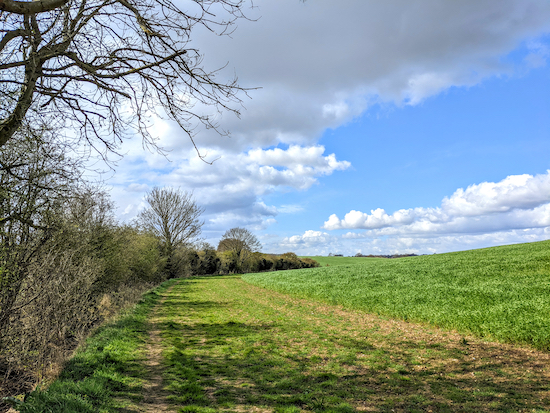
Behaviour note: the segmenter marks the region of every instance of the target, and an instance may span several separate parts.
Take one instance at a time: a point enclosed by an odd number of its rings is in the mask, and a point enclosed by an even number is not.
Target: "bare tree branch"
[[[240,92],[246,92],[234,79],[219,81],[220,70],[205,70],[200,52],[190,45],[195,28],[202,27],[217,35],[230,34],[237,19],[245,17],[242,12],[245,0],[195,0],[182,6],[171,0],[43,0],[28,2],[9,0],[0,0],[0,94],[0,149],[11,139],[23,122],[29,124],[47,117],[56,118],[68,130],[76,130],[79,139],[94,147],[100,144],[108,151],[114,151],[122,141],[135,134],[140,135],[146,145],[156,146],[149,119],[153,115],[169,118],[177,122],[198,151],[194,138],[198,125],[224,135],[214,117],[194,109],[195,103],[212,107],[215,112],[229,111],[239,116]]]
[[[28,1],[0,0],[0,11],[4,11],[17,14],[24,15],[28,15],[42,13],[54,10],[66,4],[70,0],[37,0],[28,2]]]
[[[148,231],[158,237],[164,246],[164,253],[168,260],[167,270],[170,276],[174,276],[172,269],[172,263],[176,249],[188,247],[199,237],[204,223],[199,220],[200,216],[205,210],[198,206],[195,201],[191,192],[167,188],[161,188],[155,187],[147,194],[146,199],[149,206],[139,214],[138,221],[146,231]]]
[[[8,323],[24,279],[28,275],[27,266],[40,251],[51,237],[57,225],[53,218],[61,211],[63,206],[73,193],[76,186],[75,182],[80,177],[79,164],[68,159],[60,146],[52,142],[52,133],[44,127],[39,135],[26,128],[20,128],[17,138],[8,142],[5,151],[0,152],[0,341]]]

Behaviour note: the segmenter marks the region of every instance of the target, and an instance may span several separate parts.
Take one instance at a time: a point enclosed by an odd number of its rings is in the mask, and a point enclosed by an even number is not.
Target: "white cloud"
[[[475,234],[455,234],[431,236],[427,234],[419,235],[406,235],[374,237],[367,233],[356,233],[350,232],[340,236],[318,232],[324,235],[317,238],[317,242],[308,242],[307,231],[302,235],[287,237],[282,239],[273,237],[264,241],[264,250],[275,253],[281,253],[291,250],[300,255],[326,255],[330,253],[339,253],[350,256],[360,253],[367,255],[416,254],[430,254],[481,248],[518,243],[533,242],[550,239],[550,227],[539,228],[516,230],[508,230],[489,233]]]
[[[306,190],[316,183],[319,178],[350,167],[350,162],[337,160],[334,154],[324,155],[325,148],[319,145],[306,147],[293,145],[285,149],[277,148],[265,150],[254,149],[238,154],[229,154],[219,151],[211,151],[211,156],[218,159],[211,165],[191,155],[186,159],[175,162],[169,162],[165,159],[158,169],[150,169],[146,167],[146,161],[136,157],[127,162],[123,172],[117,174],[111,181],[113,198],[123,212],[121,218],[129,219],[136,214],[147,189],[154,186],[166,186],[177,187],[193,192],[198,203],[206,208],[205,217],[208,228],[227,228],[233,226],[248,226],[258,228],[264,228],[274,222],[274,217],[279,213],[298,213],[302,207],[285,205],[278,207],[265,204],[261,198],[265,195],[280,191],[296,190]]]
[[[386,227],[387,226],[411,224],[414,220],[414,210],[400,210],[391,215],[387,214],[384,209],[379,208],[371,211],[371,214],[364,213],[359,211],[353,210],[346,214],[343,220],[339,220],[335,214],[331,215],[324,226],[325,229],[356,228],[369,228],[369,229]]]
[[[442,209],[450,215],[465,216],[472,216],[495,212],[507,212],[514,208],[525,209],[533,208],[545,203],[550,202],[550,170],[547,174],[532,176],[527,174],[510,176],[498,183],[486,182],[476,185],[469,186],[466,190],[462,189],[458,189],[450,198],[445,198],[442,202]]]
[[[543,0],[472,0],[450,1],[430,0],[341,1],[321,0],[302,2],[295,0],[254,0],[254,8],[246,11],[252,19],[239,21],[239,26],[231,36],[218,37],[197,28],[193,43],[204,55],[204,64],[207,71],[227,65],[226,70],[219,73],[217,79],[222,82],[238,75],[242,86],[261,88],[249,91],[250,99],[242,95],[244,107],[241,118],[226,113],[216,114],[221,128],[231,131],[231,138],[220,136],[211,130],[197,129],[196,142],[201,152],[211,161],[218,154],[237,154],[257,148],[263,149],[281,144],[312,147],[327,128],[337,128],[361,114],[375,102],[392,102],[398,105],[415,104],[452,87],[471,87],[490,77],[522,74],[529,68],[545,65],[549,55],[547,41],[540,36],[550,32],[550,2]],[[160,146],[164,147],[173,161],[196,156],[189,139],[174,123],[151,114],[152,131]],[[141,141],[135,138],[120,150],[131,159],[139,158],[143,151]],[[502,58],[524,44],[523,67],[516,67]],[[160,168],[165,162],[164,157],[149,153],[146,159],[148,169]],[[210,113],[213,109],[194,101],[193,112]]]
[[[230,211],[225,211],[214,214],[207,214],[208,221],[205,227],[206,230],[219,229],[227,229],[235,227],[247,227],[252,230],[256,231],[265,229],[270,225],[276,222],[274,217],[276,216],[278,212],[276,208],[267,206],[262,202],[256,202],[255,204]]]
[[[287,149],[276,148],[267,150],[253,149],[247,152],[235,155],[222,155],[213,165],[209,165],[197,159],[181,164],[170,173],[169,179],[183,186],[192,187],[198,197],[207,205],[213,205],[219,203],[229,207],[237,199],[242,199],[248,196],[261,196],[278,190],[293,189],[304,190],[316,183],[318,178],[350,167],[350,163],[346,161],[338,161],[334,154],[324,155],[324,146],[317,145],[308,147],[291,146]]]
[[[333,213],[322,227],[327,230],[348,229],[367,229],[366,235],[371,237],[380,236],[434,235],[449,234],[474,234],[548,227],[550,223],[550,170],[545,174],[533,176],[527,174],[510,176],[497,183],[489,182],[469,186],[466,190],[460,188],[449,197],[444,198],[440,208],[419,208],[403,209],[388,215],[383,209],[373,210],[369,213],[352,210],[341,219]]]
[[[281,240],[272,240],[267,246],[271,252],[279,252],[292,251],[298,253],[305,251],[322,250],[327,255],[333,242],[338,240],[336,238],[325,232],[311,230],[307,230],[303,235],[295,235],[290,237],[286,237]]]
[[[283,239],[283,244],[291,245],[302,244],[310,244],[308,245],[317,244],[325,244],[330,238],[330,234],[319,231],[307,230],[304,234],[300,236],[296,235],[297,236],[288,237]]]
[[[146,184],[132,183],[129,186],[128,184],[127,191],[130,192],[138,192],[142,193],[147,191],[150,189],[149,185]]]
[[[412,105],[416,105],[423,101],[427,97],[435,95],[448,88],[455,83],[455,79],[450,75],[446,73],[422,73],[411,76],[408,82],[408,87],[401,93],[405,96],[407,104]]]
[[[160,146],[169,151],[168,160],[160,154],[144,152],[139,138],[125,143],[121,151],[127,156],[119,162],[116,175],[109,182],[122,219],[131,219],[141,207],[144,191],[154,185],[180,187],[194,191],[197,200],[207,208],[206,220],[212,230],[237,225],[264,228],[275,221],[277,214],[299,212],[285,206],[265,205],[262,197],[276,192],[307,190],[322,177],[351,167],[348,162],[338,160],[335,154],[326,154],[317,141],[327,128],[337,128],[365,112],[372,104],[388,102],[398,105],[415,105],[452,87],[471,87],[492,76],[512,76],[546,64],[549,56],[547,41],[540,36],[550,31],[550,2],[543,0],[474,0],[450,1],[430,0],[341,1],[255,0],[256,9],[250,11],[250,18],[261,17],[258,21],[242,21],[230,38],[198,33],[194,44],[205,56],[205,70],[227,65],[227,71],[219,72],[220,81],[237,73],[243,86],[262,88],[250,91],[251,100],[245,98],[241,119],[222,113],[217,119],[223,128],[231,131],[231,138],[221,137],[208,129],[197,134],[196,143],[209,160],[219,159],[210,166],[198,159],[188,137],[172,122],[153,117],[154,132]],[[499,183],[484,183],[456,191],[437,208],[411,208],[389,213],[379,208],[369,212],[351,211],[342,218],[331,214],[324,229],[365,229],[365,241],[374,248],[406,248],[397,239],[443,235],[478,237],[479,231],[503,231],[547,225],[548,175],[533,177],[527,175],[508,178]],[[525,50],[516,67],[503,57],[523,45]],[[314,245],[316,236],[303,234],[296,245]],[[196,102],[193,110],[203,114],[212,110]],[[380,236],[388,239],[384,247],[379,240],[367,238]],[[515,235],[505,239],[520,239]]]
[[[277,208],[278,213],[285,214],[293,214],[304,211],[304,207],[300,205],[293,204],[291,205],[282,205],[278,207]]]

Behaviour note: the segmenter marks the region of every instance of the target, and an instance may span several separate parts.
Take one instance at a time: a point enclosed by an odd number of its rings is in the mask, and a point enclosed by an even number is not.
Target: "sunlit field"
[[[172,281],[149,295],[127,316],[99,330],[68,365],[58,381],[47,390],[32,393],[19,408],[22,412],[112,413],[119,412],[196,412],[348,413],[365,411],[388,412],[546,412],[550,407],[550,356],[545,352],[487,341],[423,324],[410,323],[309,299],[303,299],[248,284],[238,276],[219,276]],[[156,367],[146,362],[156,355],[160,359]],[[278,275],[286,276],[297,272],[289,271]]]
[[[331,265],[319,268],[244,275],[207,277],[171,281],[145,296],[135,309],[99,329],[69,363],[49,389],[34,391],[15,407],[22,412],[51,412],[92,413],[169,411],[202,413],[251,411],[289,413],[309,412],[342,413],[365,411],[392,412],[548,412],[550,408],[550,365],[548,316],[550,308],[550,241],[447,254],[394,259],[358,259],[358,264]]]
[[[417,321],[506,342],[527,344],[539,349],[550,350],[550,241],[539,242],[436,255],[389,259],[350,258],[330,257],[331,265],[314,269],[244,275],[243,279],[252,284],[291,294],[295,296],[319,299],[325,302],[406,320]],[[337,265],[338,260],[359,262],[357,264]]]

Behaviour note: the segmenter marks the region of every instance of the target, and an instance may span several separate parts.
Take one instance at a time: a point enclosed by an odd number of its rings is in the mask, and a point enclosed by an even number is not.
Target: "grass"
[[[333,266],[350,265],[359,264],[363,263],[367,261],[369,262],[374,261],[385,260],[384,258],[366,257],[346,257],[324,256],[303,256],[302,258],[309,258],[314,260],[318,262],[321,267],[329,266]]]
[[[333,266],[311,269],[272,273],[250,274],[243,276],[244,280],[255,285],[273,289],[300,297],[317,299],[351,308],[402,319],[429,323],[433,325],[506,342],[527,344],[542,350],[550,350],[550,240],[537,243],[514,245],[438,255],[411,257],[390,260],[358,258],[359,264]],[[330,257],[334,260],[343,260],[338,257]]]
[[[550,354],[497,343],[491,343],[425,326],[398,321],[312,300],[301,299],[250,285],[235,275],[174,281],[151,293],[131,312],[98,331],[68,365],[58,381],[47,390],[33,392],[20,407],[21,412],[65,412],[70,413],[167,411],[206,413],[223,412],[261,412],[294,413],[305,412],[344,413],[364,411],[392,412],[548,412],[550,405]],[[145,381],[152,375],[144,365],[151,332],[146,329],[154,329],[162,339],[163,379],[159,409],[150,404],[144,406]]]
[[[26,413],[104,413],[119,412],[139,402],[143,398],[142,386],[148,373],[143,364],[145,358],[144,343],[148,337],[147,328],[147,319],[151,310],[157,303],[162,294],[173,281],[171,281],[144,295],[141,301],[131,310],[124,313],[113,322],[99,328],[67,364],[57,380],[45,391],[38,389],[27,396],[24,403],[17,406],[18,411]]]
[[[165,386],[174,411],[203,413],[224,412],[325,412],[342,413],[364,411],[393,412],[494,412],[547,411],[550,406],[549,355],[502,344],[488,343],[454,333],[379,317],[310,300],[292,298],[287,295],[249,285],[236,276],[193,279],[182,281],[168,292],[162,306],[157,309],[165,366]]]

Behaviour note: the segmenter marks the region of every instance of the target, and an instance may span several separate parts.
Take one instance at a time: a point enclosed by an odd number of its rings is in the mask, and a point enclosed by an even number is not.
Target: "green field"
[[[479,413],[484,412],[548,412],[550,407],[550,360],[549,354],[498,343],[492,343],[427,326],[398,321],[307,299],[300,299],[245,283],[239,276],[221,276],[172,281],[146,296],[134,311],[98,331],[68,365],[58,381],[47,390],[34,392],[17,408],[24,413],[116,413],[171,412],[175,413],[256,412],[276,413],[433,412]],[[158,365],[146,363],[157,354]]]
[[[99,413],[196,412],[350,413],[364,411],[391,412],[550,412],[550,324],[550,241],[455,253],[395,259],[360,259],[358,264],[235,276],[224,276],[171,280],[145,296],[137,306],[96,331],[48,390],[36,390],[15,406],[21,413]],[[486,338],[529,345],[511,345]]]
[[[384,258],[378,258],[356,257],[333,257],[335,256],[330,257],[324,256],[303,256],[300,258],[308,258],[312,259],[316,261],[323,267],[328,266],[351,265],[367,262],[373,261],[384,260]]]
[[[412,321],[426,322],[433,325],[508,342],[528,344],[543,350],[550,350],[550,241],[539,242],[436,255],[389,259],[348,258],[330,257],[330,267],[272,273],[250,274],[243,276],[244,280],[253,284],[302,297],[313,298],[351,308]],[[357,264],[337,265],[338,260],[361,262]]]

